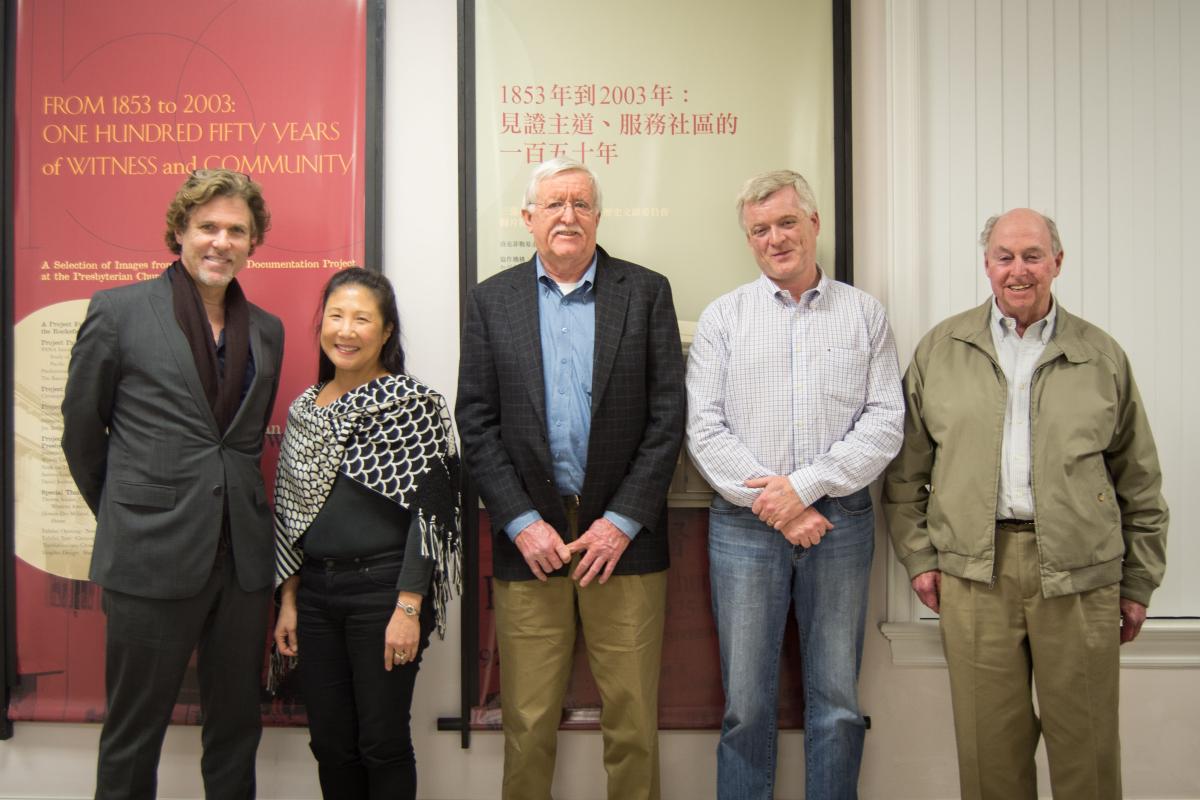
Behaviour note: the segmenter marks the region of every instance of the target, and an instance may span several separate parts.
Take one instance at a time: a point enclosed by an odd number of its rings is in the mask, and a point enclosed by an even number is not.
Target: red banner
[[[174,259],[164,243],[164,210],[186,175],[194,169],[222,167],[248,174],[262,185],[274,223],[239,280],[251,300],[282,318],[287,332],[287,348],[278,399],[268,432],[264,470],[270,487],[286,406],[316,375],[316,346],[312,332],[320,288],[334,270],[364,260],[367,0],[313,4],[297,0],[192,0],[186,4],[144,0],[68,3],[63,0],[19,0],[16,16],[13,273],[15,457],[16,647],[19,681],[9,712],[12,719],[87,721],[103,716],[103,624],[98,589],[85,581],[95,521],[75,492],[59,449],[61,397],[71,345],[93,291],[152,278]],[[188,676],[174,718],[178,722],[196,722],[199,702],[193,673]],[[303,720],[302,711],[287,700],[264,703],[264,716],[276,724]]]

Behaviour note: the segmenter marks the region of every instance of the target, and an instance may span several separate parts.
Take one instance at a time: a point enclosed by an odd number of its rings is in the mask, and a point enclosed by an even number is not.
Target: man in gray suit
[[[534,169],[521,213],[537,248],[535,257],[480,284],[469,296],[463,333],[456,415],[467,466],[490,513],[505,749],[503,796],[507,800],[549,800],[562,701],[571,670],[577,616],[582,625],[590,663],[602,700],[601,725],[610,799],[659,798],[657,697],[666,597],[667,540],[666,495],[682,440],[684,416],[682,351],[669,283],[662,275],[610,256],[595,244],[602,203],[594,174],[579,162],[557,158]]]
[[[255,755],[261,732],[259,688],[273,566],[272,525],[260,464],[264,433],[278,386],[283,346],[282,322],[247,301],[235,278],[265,234],[270,220],[259,186],[244,175],[223,170],[200,170],[188,177],[167,210],[166,244],[180,258],[157,279],[95,293],[73,348],[63,404],[63,448],[73,479],[98,520],[89,578],[104,588],[107,711],[100,742],[96,798],[154,798],[161,745],[193,648],[198,652],[197,670],[204,716],[201,770],[209,798],[253,798]]]

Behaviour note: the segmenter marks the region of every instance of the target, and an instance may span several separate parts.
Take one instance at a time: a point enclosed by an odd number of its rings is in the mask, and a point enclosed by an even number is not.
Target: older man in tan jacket
[[[1034,756],[1039,734],[1045,735],[1054,797],[1121,797],[1118,721],[1119,644],[1137,637],[1152,593],[1163,578],[1168,517],[1154,439],[1125,353],[1107,333],[1064,310],[1050,292],[1064,257],[1053,220],[1024,208],[989,219],[981,237],[993,299],[938,324],[920,341],[904,380],[907,411],[903,449],[885,474],[884,505],[894,545],[922,602],[941,615],[941,630],[950,676],[963,798],[1037,798]],[[1036,679],[1040,720],[1031,698],[1031,677]]]

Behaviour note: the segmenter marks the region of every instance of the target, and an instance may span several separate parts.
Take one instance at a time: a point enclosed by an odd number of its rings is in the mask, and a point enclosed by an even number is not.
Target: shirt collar
[[[588,268],[580,280],[576,290],[590,291],[593,286],[598,262],[598,251],[595,252]],[[547,274],[539,254],[535,254],[535,260],[537,280],[541,283],[556,290],[559,289],[557,282]]]
[[[760,274],[758,282],[762,289],[779,302],[787,305],[796,304],[810,306],[816,305],[826,296],[830,282],[823,270],[818,266],[819,279],[816,285],[803,293],[800,298],[794,298],[788,291],[781,289],[769,278],[764,274]]]
[[[1054,331],[1057,309],[1057,303],[1052,299],[1051,308],[1044,318],[1035,322],[1028,327],[1026,334],[1031,329],[1044,345],[1049,343]],[[991,302],[991,315],[992,325],[999,328],[1001,337],[1016,335],[1014,318],[1005,316],[1000,309],[994,295]],[[1006,321],[1011,321],[1011,325]]]

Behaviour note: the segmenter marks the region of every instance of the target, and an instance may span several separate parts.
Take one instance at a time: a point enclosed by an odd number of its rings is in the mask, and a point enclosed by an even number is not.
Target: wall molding
[[[920,243],[921,175],[921,146],[920,0],[890,0],[886,16],[887,68],[886,110],[887,162],[887,276],[888,312],[903,369],[923,331],[919,265],[923,263]],[[913,594],[903,566],[898,562],[889,540],[888,544],[887,601],[888,621],[916,622]]]
[[[1126,669],[1200,669],[1200,619],[1171,619],[1167,620],[1148,620],[1137,640],[1121,647],[1121,668]],[[880,632],[890,643],[893,665],[909,667],[945,667],[946,663],[943,654],[937,621],[927,620],[916,622],[884,622],[879,625]]]

